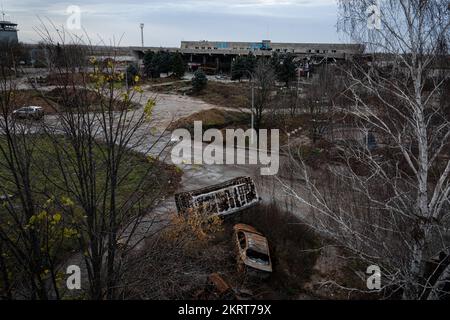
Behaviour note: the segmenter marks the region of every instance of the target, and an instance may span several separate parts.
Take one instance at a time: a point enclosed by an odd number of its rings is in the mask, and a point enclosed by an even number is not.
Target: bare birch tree
[[[450,244],[449,221],[450,168],[449,151],[450,123],[447,109],[449,73],[439,72],[448,68],[449,18],[449,1],[401,0],[363,1],[339,1],[341,15],[339,25],[353,40],[365,45],[373,59],[368,63],[354,61],[347,73],[345,96],[353,102],[344,108],[335,107],[353,120],[354,128],[361,133],[359,143],[341,145],[337,150],[340,160],[320,172],[313,172],[300,160],[295,162],[295,167],[306,183],[302,188],[293,188],[282,182],[288,192],[297,200],[310,206],[313,214],[307,221],[313,228],[344,248],[360,261],[368,265],[378,265],[382,271],[382,292],[388,297],[392,296],[407,299],[436,299],[445,294],[444,289],[449,282],[450,264],[448,260]],[[367,145],[368,132],[373,133],[379,142],[376,150]]]

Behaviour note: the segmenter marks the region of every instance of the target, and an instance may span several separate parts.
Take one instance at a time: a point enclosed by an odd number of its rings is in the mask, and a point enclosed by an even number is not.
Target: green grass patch
[[[51,138],[45,136],[29,135],[22,142],[31,152],[31,184],[38,202],[44,202],[51,196],[59,198],[69,196],[63,187],[65,176],[71,187],[76,186],[81,178],[77,170],[77,157],[70,141],[63,137]],[[176,190],[181,174],[174,166],[167,165],[154,159],[132,151],[125,151],[118,176],[119,182],[117,193],[119,203],[124,203],[133,198],[140,199],[140,205],[144,207],[150,205],[153,200],[153,195],[158,194],[166,195],[172,193]],[[102,144],[97,144],[92,151],[92,162],[95,167],[95,182],[97,194],[102,194],[107,187],[108,175],[106,154],[108,149]],[[3,154],[0,158],[0,182],[9,194],[15,194],[17,189],[13,181],[13,173],[8,167]],[[0,145],[4,150],[7,146],[5,139],[1,137]]]

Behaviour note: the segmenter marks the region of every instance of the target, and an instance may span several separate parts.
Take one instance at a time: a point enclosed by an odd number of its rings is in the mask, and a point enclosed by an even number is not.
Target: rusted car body
[[[208,290],[216,299],[227,300],[235,300],[236,298],[235,294],[231,286],[225,281],[221,275],[217,273],[213,273],[208,276]]]
[[[221,274],[217,273],[211,273],[207,278],[206,285],[204,289],[199,291],[194,295],[194,299],[199,300],[253,300],[253,294],[250,290],[238,289],[231,287]]]
[[[254,228],[248,225],[242,224],[238,224],[234,226],[234,238],[236,242],[237,251],[238,267],[239,271],[244,271],[250,275],[265,278],[269,276],[272,271],[272,266],[269,249],[268,241],[263,235]]]
[[[182,214],[188,213],[191,209],[201,211],[206,214],[224,216],[232,214],[251,207],[255,205],[260,201],[256,187],[251,177],[239,177],[219,184],[196,190],[188,192],[179,193],[175,195],[175,199],[178,212]]]

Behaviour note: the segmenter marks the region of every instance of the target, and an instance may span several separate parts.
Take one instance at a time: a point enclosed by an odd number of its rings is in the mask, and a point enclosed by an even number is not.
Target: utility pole
[[[2,21],[6,21],[5,18],[5,14],[3,4],[3,0],[1,3],[2,20]]]
[[[142,23],[140,24],[141,32],[141,45],[143,49],[144,46],[144,23]]]
[[[251,78],[252,82],[252,99],[251,116],[251,128],[252,132],[251,139],[252,140],[251,142],[253,145],[254,137],[254,109],[255,93],[255,89],[253,76],[253,74]]]

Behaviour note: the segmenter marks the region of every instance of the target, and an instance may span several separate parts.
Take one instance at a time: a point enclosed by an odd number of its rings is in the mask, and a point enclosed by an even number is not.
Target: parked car
[[[269,277],[272,271],[272,266],[269,249],[268,241],[261,233],[251,226],[243,224],[236,224],[234,227],[234,237],[236,242],[238,270],[241,272],[245,272],[251,276],[256,276],[262,278]]]
[[[36,106],[30,106],[26,107],[23,107],[16,110],[14,110],[12,114],[14,118],[19,119],[31,119],[38,120],[43,118],[44,116],[44,111],[42,107]]]
[[[218,80],[229,80],[229,77],[228,77],[224,75],[217,75],[214,77]]]

